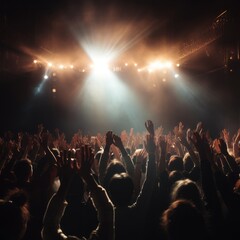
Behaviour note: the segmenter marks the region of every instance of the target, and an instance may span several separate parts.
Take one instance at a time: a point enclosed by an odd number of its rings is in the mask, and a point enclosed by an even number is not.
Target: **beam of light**
[[[143,126],[143,122],[146,117],[145,115],[147,111],[143,109],[138,98],[123,81],[116,76],[116,74],[110,71],[106,71],[105,74],[99,75],[98,71],[93,71],[87,76],[81,89],[78,96],[77,103],[83,116],[87,119],[87,123],[90,127],[90,125],[98,126],[98,128],[103,129],[112,128],[113,126],[122,128],[124,124],[126,128],[126,126]],[[122,126],[116,126],[116,125],[120,121]]]
[[[49,71],[46,70],[46,71],[41,82],[40,83],[36,88],[34,94],[37,95],[41,93],[46,81],[48,81],[49,77]]]
[[[152,72],[158,70],[164,69],[164,70],[168,69],[172,69],[172,62],[168,61],[165,62],[157,60],[158,61],[155,61],[149,64],[149,66],[147,68],[149,72]]]

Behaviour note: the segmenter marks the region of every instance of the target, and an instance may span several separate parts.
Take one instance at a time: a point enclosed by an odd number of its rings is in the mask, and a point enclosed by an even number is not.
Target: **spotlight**
[[[44,79],[48,79],[49,78],[48,75],[44,75]]]
[[[49,62],[48,65],[50,67],[52,67],[53,66],[51,62]]]
[[[53,88],[52,91],[52,93],[56,93],[56,88]]]
[[[39,63],[37,62],[39,61],[35,59],[33,62],[35,64]]]
[[[180,77],[178,76],[180,75],[176,73],[174,76],[176,78]]]
[[[109,69],[108,62],[108,60],[106,58],[102,57],[98,57],[94,59],[93,60],[93,66],[94,70],[98,71],[99,72],[103,72]]]

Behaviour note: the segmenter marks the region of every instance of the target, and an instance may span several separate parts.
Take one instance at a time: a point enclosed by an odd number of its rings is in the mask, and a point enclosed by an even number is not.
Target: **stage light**
[[[180,77],[178,76],[180,75],[176,73],[174,76],[176,78]]]
[[[48,64],[48,67],[52,67],[53,65],[50,61]]]
[[[180,67],[180,64],[178,63],[175,65],[178,67]]]
[[[156,62],[152,62],[149,66],[148,69],[152,70],[152,71],[163,68],[163,64],[159,61],[154,61]]]
[[[39,61],[35,59],[33,62],[35,64],[39,63],[37,62]]]
[[[109,70],[109,66],[108,59],[105,57],[97,57],[93,59],[93,69],[98,72],[104,72],[108,70]]]
[[[53,88],[52,91],[52,93],[56,93],[56,88]]]
[[[70,65],[70,68],[73,69],[75,67],[72,65]]]
[[[48,79],[49,78],[48,75],[44,75],[44,79]]]

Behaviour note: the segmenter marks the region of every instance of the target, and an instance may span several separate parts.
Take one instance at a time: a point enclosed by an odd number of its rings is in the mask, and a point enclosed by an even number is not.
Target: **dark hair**
[[[204,218],[200,211],[196,208],[194,204],[187,200],[178,200],[172,203],[167,210],[163,213],[161,221],[162,226],[164,229],[168,237],[168,239],[172,240],[193,239],[202,240],[206,238],[206,230]]]
[[[175,183],[172,190],[172,201],[178,200],[181,199],[186,199],[192,202],[198,209],[202,211],[204,206],[200,190],[197,184],[193,181],[189,179],[183,179],[185,180],[180,180]]]
[[[119,174],[115,174],[111,179],[109,185],[109,189],[110,197],[112,201],[115,206],[126,206],[130,204],[132,198],[134,187],[133,182],[130,176],[126,173],[121,173]]]
[[[28,159],[22,159],[18,161],[17,161],[15,165],[13,170],[16,177],[18,181],[26,182],[31,176],[32,172],[32,164],[30,160]]]
[[[180,156],[174,155],[173,154],[170,158],[169,162],[168,163],[168,170],[171,171],[177,170],[179,171],[183,171],[183,160]]]
[[[126,173],[126,170],[122,162],[118,160],[115,159],[113,160],[109,163],[107,167],[106,172],[104,179],[104,187],[108,190],[109,183],[114,174]]]

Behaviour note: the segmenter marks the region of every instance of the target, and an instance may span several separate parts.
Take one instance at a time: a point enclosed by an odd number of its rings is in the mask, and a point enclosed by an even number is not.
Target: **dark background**
[[[118,73],[131,90],[141,97],[143,110],[135,124],[144,126],[144,120],[151,117],[157,125],[162,125],[168,130],[181,120],[187,125],[193,126],[199,121],[203,121],[215,134],[224,126],[234,132],[240,123],[239,98],[240,65],[239,60],[239,5],[238,1],[159,1],[153,0],[125,1],[28,1],[2,0],[0,8],[0,88],[1,132],[8,130],[35,130],[37,123],[43,123],[50,129],[58,127],[70,133],[80,128],[85,132],[105,131],[110,128],[116,131],[124,129],[130,129],[134,125],[124,113],[117,119],[110,116],[102,110],[103,116],[100,120],[92,113],[86,115],[86,109],[75,106],[74,91],[81,88],[86,76],[82,74],[67,74],[60,76],[70,81],[49,82],[45,84],[41,94],[35,94],[44,74],[44,68],[33,66],[33,59],[40,55],[55,55],[68,54],[74,60],[77,55],[84,59],[84,54],[74,33],[73,29],[80,29],[80,35],[94,26],[98,28],[103,25],[110,27],[115,22],[138,24],[144,23],[151,28],[143,38],[125,52],[141,62],[150,51],[153,55],[162,50],[162,46],[170,52],[174,52],[175,60],[181,63],[180,70],[185,82],[182,93],[172,82],[149,89],[143,84],[141,88],[137,82],[139,76],[130,71]],[[214,22],[217,30],[222,32],[213,42],[204,44],[212,33]],[[222,23],[216,21],[216,17],[227,10]],[[51,89],[53,84],[57,84],[58,94],[53,96]],[[85,19],[90,13],[93,19],[89,22]],[[136,130],[143,130],[138,126]]]

